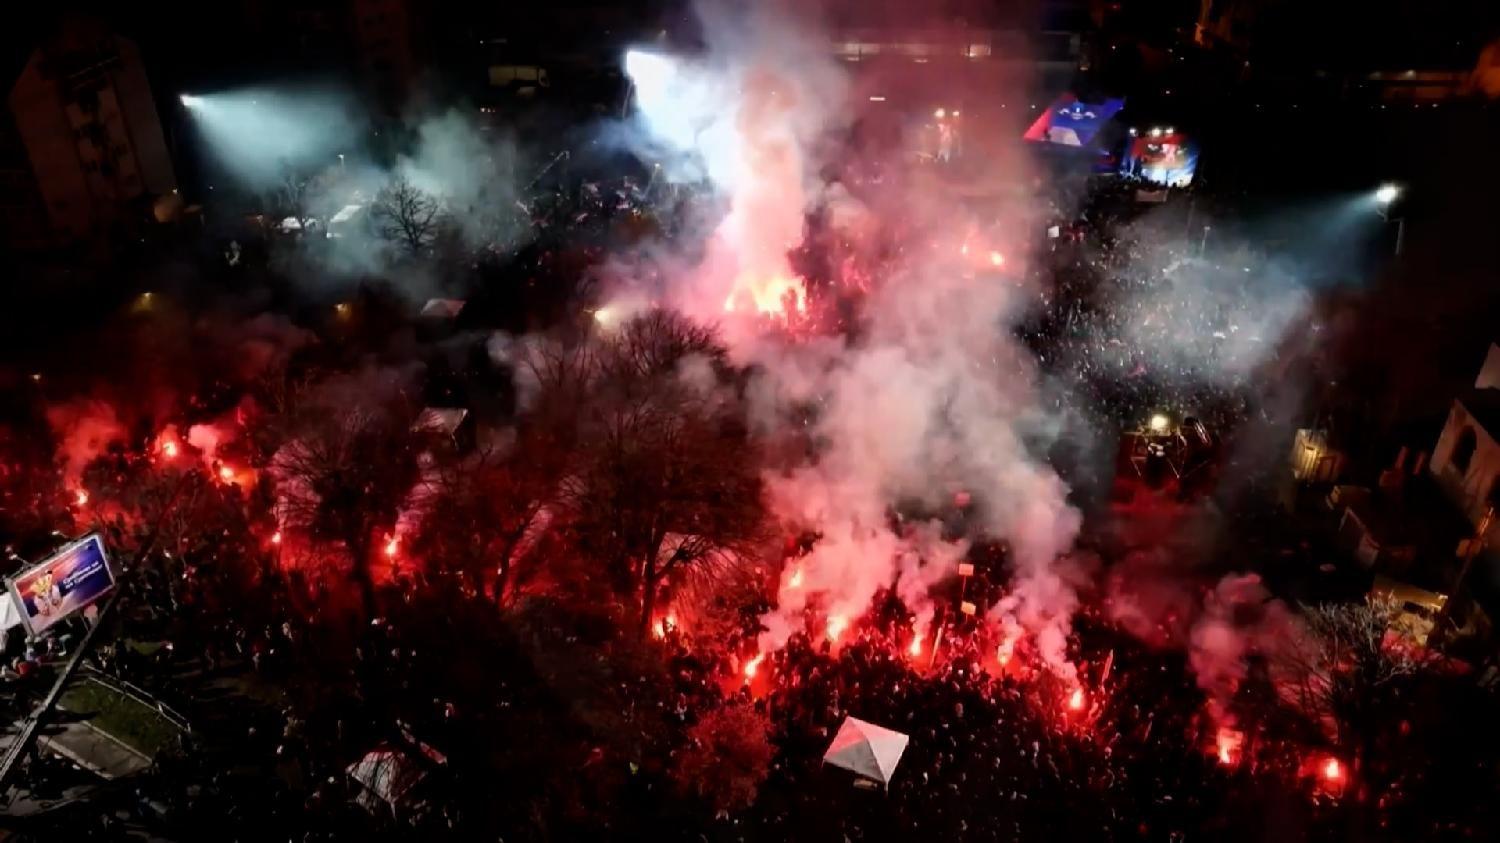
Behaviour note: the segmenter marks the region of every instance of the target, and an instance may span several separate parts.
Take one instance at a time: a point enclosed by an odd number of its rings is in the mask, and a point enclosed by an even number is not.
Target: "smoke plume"
[[[707,52],[693,58],[634,53],[627,67],[636,86],[640,118],[655,145],[676,150],[697,166],[671,169],[706,177],[723,201],[697,264],[669,276],[666,298],[690,314],[720,321],[738,359],[754,372],[749,391],[756,430],[769,438],[800,434],[810,443],[800,458],[767,477],[773,509],[789,527],[819,535],[810,553],[783,571],[776,609],[766,616],[762,647],[777,647],[808,621],[808,609],[825,616],[830,638],[867,611],[876,591],[892,586],[921,619],[931,616],[931,586],[955,573],[967,544],[944,540],[935,521],[901,525],[897,507],[939,514],[960,490],[968,493],[977,530],[1009,542],[1014,569],[1013,592],[995,613],[1033,635],[1052,666],[1071,678],[1064,646],[1076,600],[1075,587],[1057,564],[1078,531],[1079,515],[1067,502],[1067,487],[1039,455],[1049,424],[1037,396],[1035,362],[1011,332],[1033,295],[1014,264],[995,257],[976,267],[967,234],[985,229],[952,202],[951,188],[924,176],[863,180],[835,136],[857,116],[842,68],[833,60],[826,36],[801,22],[760,12],[734,15],[716,7],[703,15]],[[828,209],[833,239],[852,244],[852,260],[881,268],[877,278],[848,298],[858,309],[847,330],[808,337],[802,329],[811,319],[807,281],[793,272],[787,253],[807,237],[807,216]],[[1010,209],[999,220],[1017,226],[1033,225],[1023,210]]]

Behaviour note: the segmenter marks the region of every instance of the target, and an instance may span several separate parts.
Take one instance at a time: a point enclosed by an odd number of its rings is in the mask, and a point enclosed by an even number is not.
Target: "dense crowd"
[[[967,839],[1257,839],[1373,832],[1363,800],[1306,774],[1306,760],[1325,750],[1318,742],[1272,735],[1229,764],[1215,755],[1215,724],[1183,652],[1153,650],[1086,610],[1072,652],[1084,700],[1073,707],[1068,686],[1028,655],[1001,666],[983,629],[951,624],[936,657],[906,651],[907,625],[879,617],[856,623],[838,643],[796,635],[747,676],[756,629],[712,642],[669,628],[658,638],[636,636],[626,607],[544,590],[503,607],[450,578],[399,575],[382,582],[377,617],[366,617],[341,576],[286,566],[249,524],[239,491],[222,484],[205,492],[215,530],[180,530],[162,547],[144,524],[105,528],[122,555],[126,610],[114,636],[91,657],[91,667],[155,693],[185,713],[196,727],[108,805],[188,839],[212,828],[223,839],[343,840],[357,834],[490,836],[505,839],[908,839],[923,833]],[[1077,220],[1062,220],[1037,267],[1043,304],[1021,332],[1038,353],[1045,377],[1064,381],[1091,403],[1081,410],[1126,430],[1157,409],[1192,414],[1227,436],[1253,414],[1248,369],[1219,369],[1220,358],[1198,352],[1224,343],[1255,294],[1239,287],[1212,312],[1182,309],[1190,295],[1125,230],[1133,216],[1122,193]],[[691,193],[625,181],[592,183],[526,208],[538,236],[510,272],[567,274],[557,250],[619,236],[621,224],[672,233],[690,216]],[[721,774],[751,783],[755,797],[747,804],[725,804],[677,774],[699,722],[730,706],[746,707],[764,724],[772,760],[765,771],[724,758]],[[820,761],[844,717],[853,716],[908,734],[912,742],[888,787],[869,787]],[[5,655],[23,689],[13,699],[15,714],[34,701],[75,637],[30,645],[12,635]],[[376,749],[392,751],[420,775],[388,800],[354,779],[350,767]],[[123,835],[113,811],[75,811],[65,822],[77,830]],[[844,280],[872,270],[826,256],[802,256]],[[1482,812],[1444,817],[1457,837],[1485,827]],[[1191,245],[1165,246],[1168,261],[1191,260]],[[117,453],[119,475],[135,470]]]

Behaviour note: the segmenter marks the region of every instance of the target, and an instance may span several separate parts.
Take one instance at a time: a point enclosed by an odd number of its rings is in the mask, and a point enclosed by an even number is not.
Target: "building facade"
[[[6,229],[27,242],[12,242],[18,248],[42,248],[93,240],[150,220],[154,199],[174,192],[177,186],[165,137],[139,51],[133,42],[109,31],[97,20],[69,18],[31,54],[8,94],[9,125],[18,144],[4,187],[8,196],[0,204],[19,207],[25,199],[48,225]]]
[[[1500,346],[1491,346],[1474,388],[1455,400],[1433,452],[1430,469],[1438,484],[1472,524],[1479,525],[1490,507],[1500,508]],[[1492,529],[1487,541],[1493,545],[1500,530]]]

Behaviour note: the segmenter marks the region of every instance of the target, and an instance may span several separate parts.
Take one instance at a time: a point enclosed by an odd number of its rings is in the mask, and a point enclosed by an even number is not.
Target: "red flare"
[[[384,553],[389,558],[393,558],[397,556],[399,549],[399,536],[393,535],[388,538],[384,548]]]
[[[278,545],[282,542],[282,533],[278,530],[271,535],[270,540],[271,544]]]
[[[759,666],[765,657],[765,653],[760,653],[746,663],[743,668],[744,676],[748,679],[754,678],[758,670]]]
[[[1322,767],[1322,774],[1326,781],[1336,782],[1342,779],[1343,775],[1342,765],[1337,758],[1329,758]]]
[[[909,654],[914,657],[922,655],[922,635],[914,632],[912,640],[908,648]]]
[[[999,251],[991,251],[989,254],[989,260],[991,265],[995,267],[1001,267],[1004,263],[1004,257]]]
[[[176,441],[168,440],[161,444],[161,453],[168,459],[172,459],[176,457],[178,453],[178,447]]]
[[[76,491],[75,497],[75,501],[78,506],[85,506],[89,501],[89,494],[84,490],[80,489]]]
[[[219,478],[225,483],[233,482],[235,478],[235,473],[233,469],[226,465],[221,465],[218,471]]]
[[[788,581],[788,587],[792,589],[800,588],[803,580],[803,572],[801,568],[796,568],[793,572]]]
[[[1085,700],[1083,690],[1080,687],[1072,692],[1068,700],[1068,708],[1073,711],[1079,711],[1083,709]]]
[[[1243,743],[1244,737],[1242,733],[1222,726],[1218,731],[1216,736],[1217,758],[1220,764],[1227,766],[1232,766],[1238,762],[1240,748]]]
[[[848,623],[847,619],[841,616],[832,616],[828,618],[826,625],[826,633],[829,640],[836,643],[845,629]]]

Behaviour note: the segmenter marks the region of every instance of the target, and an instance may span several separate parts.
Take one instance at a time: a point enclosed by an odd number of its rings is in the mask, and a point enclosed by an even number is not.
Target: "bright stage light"
[[[1162,414],[1155,414],[1150,418],[1149,423],[1150,428],[1153,433],[1163,433],[1168,429],[1170,421],[1168,417]]]
[[[935,118],[940,120],[946,118],[946,111],[942,108],[937,108],[934,113]]]
[[[203,98],[188,94],[183,94],[178,97],[182,105],[190,109],[198,107],[203,104]]]
[[[658,89],[666,84],[673,71],[671,60],[661,55],[631,49],[625,55],[625,70],[636,86]]]
[[[1375,198],[1377,202],[1383,205],[1389,205],[1399,197],[1401,190],[1399,186],[1391,183],[1388,183],[1381,186],[1375,193]]]

